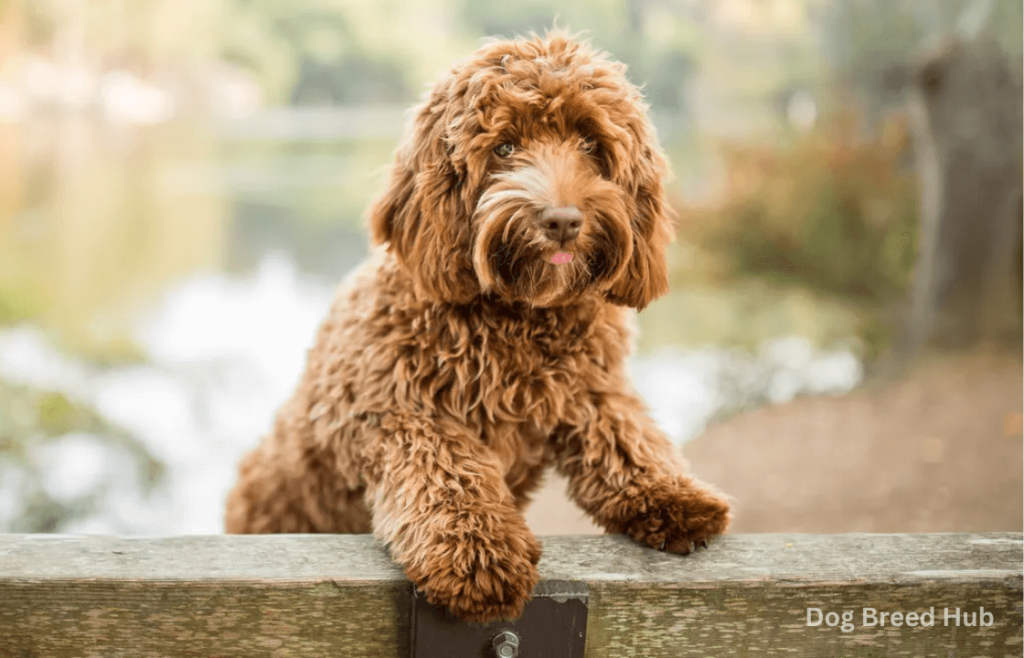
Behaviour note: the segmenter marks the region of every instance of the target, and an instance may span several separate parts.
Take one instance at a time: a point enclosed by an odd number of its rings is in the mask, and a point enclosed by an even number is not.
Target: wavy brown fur
[[[429,600],[472,622],[519,616],[536,583],[540,547],[519,513],[551,464],[569,478],[571,495],[597,523],[655,547],[683,554],[729,525],[729,507],[721,496],[684,475],[682,458],[646,414],[626,373],[633,312],[668,290],[664,250],[672,232],[660,182],[665,170],[640,93],[626,81],[623,66],[559,33],[542,38],[491,42],[441,80],[417,110],[386,190],[369,214],[373,238],[383,245],[340,289],[330,314],[320,329],[298,390],[279,412],[273,431],[243,462],[227,507],[227,531],[237,533],[374,531]],[[581,212],[582,224],[577,238],[556,243],[539,221],[545,209],[573,206]],[[551,255],[560,251],[574,254],[571,263],[552,265]],[[512,144],[515,153],[495,154],[498,144]]]

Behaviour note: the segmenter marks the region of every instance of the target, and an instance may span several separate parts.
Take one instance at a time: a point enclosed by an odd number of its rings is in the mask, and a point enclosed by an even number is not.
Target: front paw
[[[686,555],[696,548],[705,547],[712,536],[724,533],[730,523],[731,517],[728,502],[720,495],[700,487],[688,478],[681,477],[656,483],[623,500],[619,512],[619,521],[609,531],[626,533],[638,541],[657,549]]]
[[[429,603],[446,607],[451,613],[465,621],[485,623],[500,619],[514,619],[520,616],[539,579],[536,566],[541,556],[541,547],[519,516],[512,520],[497,524],[471,524],[463,531],[456,528],[434,537],[428,545],[422,547],[406,569],[408,577],[425,596]]]

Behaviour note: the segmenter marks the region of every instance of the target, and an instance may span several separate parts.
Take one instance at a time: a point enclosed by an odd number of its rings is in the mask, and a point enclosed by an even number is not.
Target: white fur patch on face
[[[495,175],[492,179],[493,187],[485,192],[478,203],[475,213],[480,223],[476,230],[477,236],[473,247],[472,260],[481,289],[485,292],[491,290],[496,281],[487,261],[491,257],[488,252],[491,236],[500,235],[503,242],[510,240],[510,232],[513,226],[527,215],[541,209],[543,203],[542,199],[549,194],[549,185],[542,173],[531,166]]]
[[[550,203],[550,199],[554,196],[550,179],[543,171],[536,167],[525,167],[496,175],[494,179],[503,189],[485,193],[478,204],[476,214],[484,219],[479,228],[479,235],[491,235],[497,222],[505,222],[501,240],[508,241],[509,232],[514,222],[532,209],[539,209]],[[479,241],[474,249],[473,258],[475,268],[478,273],[485,271],[487,255],[484,243]],[[510,215],[498,210],[511,204],[519,207]],[[489,277],[480,277],[481,286],[486,291],[491,287]]]
[[[554,193],[551,179],[539,167],[525,167],[501,174],[495,177],[496,180],[514,186],[514,189],[506,189],[493,195],[505,199],[516,198],[528,201],[539,207],[547,205],[555,205]]]
[[[507,189],[496,192],[486,193],[477,207],[477,213],[489,215],[494,208],[504,202],[515,201],[531,202],[535,199],[530,192],[522,189]]]

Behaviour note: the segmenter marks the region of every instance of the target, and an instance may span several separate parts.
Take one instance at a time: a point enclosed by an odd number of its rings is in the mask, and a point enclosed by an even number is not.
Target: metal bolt
[[[492,645],[498,658],[516,658],[519,654],[519,638],[517,634],[510,630],[503,630],[493,638]]]

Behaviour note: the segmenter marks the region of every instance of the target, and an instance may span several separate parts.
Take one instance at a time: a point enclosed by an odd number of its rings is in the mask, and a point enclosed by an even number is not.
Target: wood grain
[[[1018,533],[902,535],[738,535],[721,538],[707,550],[686,558],[650,551],[621,536],[545,537],[542,579],[583,581],[590,587],[587,657],[768,656],[1021,656],[1022,646],[1022,535]],[[303,535],[142,538],[0,534],[0,656],[24,658],[75,657],[408,656],[410,585],[379,544],[364,535]],[[888,612],[935,611],[935,627],[862,626],[862,608]],[[807,607],[836,612],[853,611],[855,629],[847,634],[838,627],[807,627]],[[983,606],[994,622],[988,627],[944,626],[943,608],[975,613]]]

